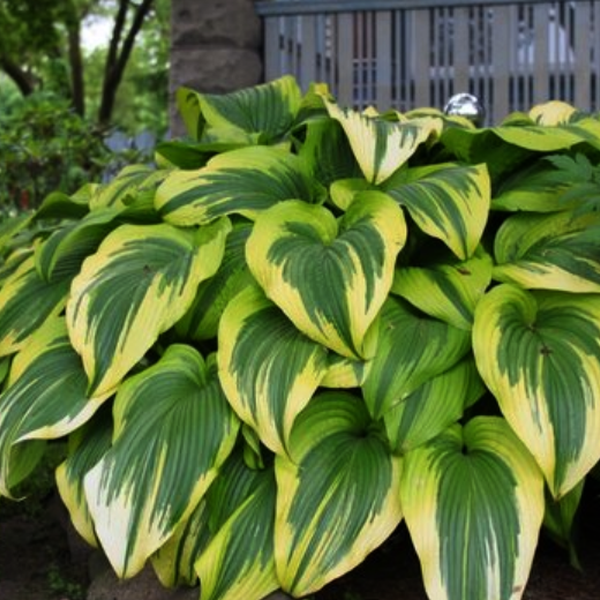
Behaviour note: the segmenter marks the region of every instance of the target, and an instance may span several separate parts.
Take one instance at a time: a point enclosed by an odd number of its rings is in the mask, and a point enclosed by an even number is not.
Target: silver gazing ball
[[[444,113],[448,115],[464,117],[472,122],[475,126],[481,126],[485,118],[485,111],[482,105],[476,96],[466,93],[459,93],[454,95],[449,99],[444,108]]]

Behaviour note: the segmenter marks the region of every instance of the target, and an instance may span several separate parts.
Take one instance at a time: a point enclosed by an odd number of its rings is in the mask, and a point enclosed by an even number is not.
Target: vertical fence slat
[[[470,92],[469,82],[470,78],[469,69],[470,62],[469,41],[469,28],[470,18],[469,16],[470,8],[454,8],[453,35],[452,46],[453,60],[453,93]]]
[[[509,95],[510,85],[510,47],[507,42],[510,38],[510,12],[507,7],[495,7],[493,14],[492,59],[493,69],[492,73],[493,79],[493,93],[489,96],[493,103],[488,103],[489,111],[489,121],[495,122],[504,117],[510,112],[510,99]]]
[[[534,28],[533,33],[535,44],[533,48],[529,45],[527,49],[528,53],[532,51],[534,60],[533,75],[533,102],[538,103],[548,100],[550,95],[549,86],[549,61],[551,56],[549,42],[549,34],[551,27],[557,24],[552,25],[550,18],[550,8],[546,5],[536,5],[534,8]]]
[[[283,71],[281,63],[282,50],[280,32],[280,21],[281,17],[275,16],[264,18],[264,62],[265,78],[267,81],[279,77]]]
[[[574,100],[575,106],[583,110],[591,110],[591,78],[590,65],[592,65],[591,46],[591,34],[592,14],[591,5],[582,3],[575,11],[574,35],[574,81],[575,85],[574,96]]]
[[[429,58],[430,44],[430,11],[427,9],[423,10],[415,10],[412,14],[414,20],[413,25],[414,34],[412,47],[414,59],[412,77],[414,88],[414,95],[413,102],[415,107],[427,106],[431,104],[430,93],[430,62]]]
[[[381,110],[386,110],[392,106],[392,15],[391,11],[379,11],[376,15],[376,50],[375,54],[376,58],[376,67],[375,71],[376,83],[376,90],[375,105]]]
[[[315,80],[316,76],[317,46],[316,48],[316,23],[315,16],[311,15],[304,15],[299,18],[299,71],[300,73],[299,82],[302,88],[306,90],[311,82]]]
[[[353,39],[353,17],[352,13],[340,13],[337,18],[337,35],[336,58],[337,82],[337,99],[341,104],[350,106],[354,105],[353,90],[354,48]]]

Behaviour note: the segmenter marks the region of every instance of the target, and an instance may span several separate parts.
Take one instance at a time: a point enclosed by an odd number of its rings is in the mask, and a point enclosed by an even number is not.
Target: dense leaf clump
[[[182,88],[177,99],[190,137],[157,145],[156,166],[128,165],[110,183],[49,195],[37,211],[3,223],[0,280],[0,357],[5,380],[0,401],[0,492],[7,497],[41,460],[48,440],[68,439],[68,456],[57,470],[58,489],[81,536],[104,550],[119,577],[133,577],[149,560],[164,585],[201,584],[202,600],[258,600],[279,587],[296,597],[308,595],[356,566],[405,520],[420,561],[430,600],[522,597],[542,526],[565,544],[586,477],[600,458],[600,219],[597,210],[600,185],[600,119],[553,101],[484,129],[432,109],[361,113],[338,106],[320,84],[303,96],[292,77],[220,97]]]

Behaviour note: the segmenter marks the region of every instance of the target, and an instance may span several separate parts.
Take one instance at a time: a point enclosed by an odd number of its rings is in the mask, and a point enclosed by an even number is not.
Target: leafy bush
[[[433,110],[360,114],[338,106],[318,84],[303,97],[293,79],[286,78],[221,97],[181,89],[178,102],[192,139],[158,144],[157,167],[128,166],[109,184],[49,196],[35,215],[6,223],[1,235],[5,256],[0,278],[0,350],[7,379],[0,403],[0,491],[7,497],[42,456],[46,440],[68,436],[68,457],[56,471],[59,490],[82,537],[103,548],[119,577],[133,577],[149,559],[164,585],[201,583],[203,600],[259,599],[279,587],[297,597],[312,593],[358,564],[405,520],[420,562],[430,599],[519,598],[523,592],[543,524],[565,544],[586,476],[600,459],[600,217],[596,209],[599,189],[600,120],[559,102],[546,103],[486,130]]]
[[[69,108],[67,101],[48,94],[36,93],[14,104],[11,111],[0,114],[0,210],[5,213],[37,208],[46,195],[56,190],[70,192],[87,182],[99,178],[108,152],[102,142],[102,135]]]

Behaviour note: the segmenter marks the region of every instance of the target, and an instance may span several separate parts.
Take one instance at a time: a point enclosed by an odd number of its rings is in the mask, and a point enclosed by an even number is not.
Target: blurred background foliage
[[[87,181],[96,181],[111,170],[111,162],[147,160],[146,149],[157,139],[168,135],[168,92],[170,0],[0,0],[0,108],[0,217],[38,206],[46,195],[55,190],[72,193]],[[140,144],[140,140],[151,139],[151,144]]]

